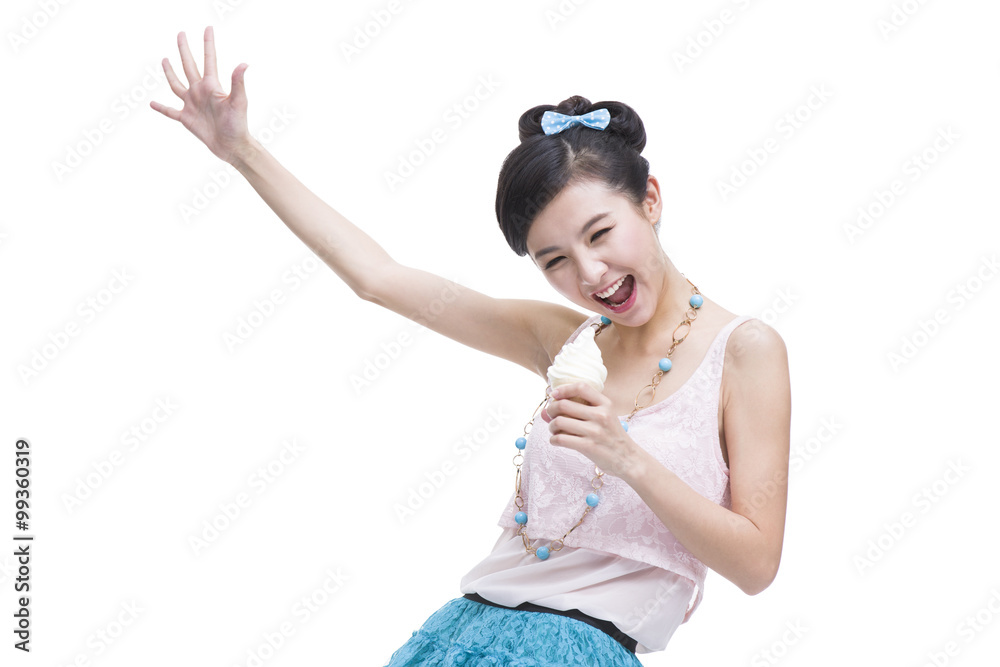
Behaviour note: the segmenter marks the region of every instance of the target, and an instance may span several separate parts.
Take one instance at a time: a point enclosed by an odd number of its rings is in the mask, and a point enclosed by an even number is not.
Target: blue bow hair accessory
[[[599,130],[604,130],[610,122],[610,112],[605,108],[601,108],[582,115],[571,116],[552,111],[545,111],[541,120],[541,125],[546,135],[556,134],[568,128],[579,124]]]

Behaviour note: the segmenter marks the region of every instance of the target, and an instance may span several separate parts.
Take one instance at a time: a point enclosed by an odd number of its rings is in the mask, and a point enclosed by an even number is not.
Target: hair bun
[[[527,233],[533,222],[557,194],[572,183],[597,182],[615,196],[624,197],[639,217],[648,215],[645,205],[649,188],[649,163],[641,154],[646,142],[645,128],[637,113],[628,105],[615,101],[592,103],[582,96],[573,96],[556,105],[541,105],[529,109],[522,114],[518,122],[520,142],[505,158],[498,177],[496,208],[497,219],[506,240],[514,252],[522,256],[528,254]],[[608,125],[602,131],[578,123],[556,134],[546,136],[541,124],[542,117],[547,110],[575,117],[604,108],[610,116]]]
[[[611,116],[610,124],[602,131],[618,137],[628,146],[640,154],[646,143],[646,133],[640,117],[629,105],[615,101],[606,101],[591,103],[587,98],[580,96],[572,96],[555,105],[540,105],[532,108],[522,114],[518,124],[519,139],[523,143],[532,137],[545,134],[540,124],[543,114],[547,111],[553,111],[566,115],[582,115],[601,108],[606,108]],[[568,132],[576,127],[563,130]],[[590,128],[584,128],[590,131],[595,131]]]

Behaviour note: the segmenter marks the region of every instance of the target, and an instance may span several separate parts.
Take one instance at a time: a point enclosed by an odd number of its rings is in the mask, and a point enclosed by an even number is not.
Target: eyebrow
[[[589,228],[605,217],[609,216],[612,212],[606,211],[595,215],[585,223],[580,232],[581,236],[587,233]],[[534,256],[535,260],[538,261],[540,257],[560,249],[559,246],[549,246],[538,251]]]

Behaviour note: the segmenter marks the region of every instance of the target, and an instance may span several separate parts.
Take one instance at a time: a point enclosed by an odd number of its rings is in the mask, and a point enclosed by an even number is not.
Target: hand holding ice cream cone
[[[603,390],[608,371],[603,363],[601,352],[595,341],[595,329],[589,325],[570,343],[564,345],[547,371],[549,386],[553,390],[560,386],[580,382],[587,383],[599,392]],[[575,402],[586,403],[582,399],[572,398]]]

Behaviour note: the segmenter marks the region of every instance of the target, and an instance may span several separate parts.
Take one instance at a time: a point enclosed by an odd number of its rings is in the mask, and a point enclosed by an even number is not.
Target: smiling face
[[[653,317],[664,283],[664,256],[652,225],[659,218],[662,205],[657,181],[651,175],[646,198],[639,212],[625,196],[608,189],[603,183],[592,181],[567,185],[542,211],[532,223],[526,238],[529,255],[553,287],[566,298],[586,309],[635,326]],[[619,300],[628,293],[628,299],[619,307],[598,298],[595,293],[605,293],[622,279],[626,279],[611,300]]]

